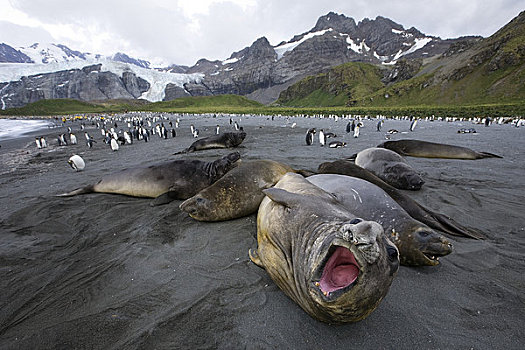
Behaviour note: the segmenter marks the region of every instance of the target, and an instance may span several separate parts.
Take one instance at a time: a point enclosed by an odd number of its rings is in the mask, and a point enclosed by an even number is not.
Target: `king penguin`
[[[416,117],[415,120],[414,118],[410,125],[410,131],[414,131],[415,128],[418,120]]]
[[[72,145],[76,145],[77,144],[77,140],[76,136],[72,133],[70,133],[70,141]]]
[[[111,138],[110,145],[111,145],[111,149],[114,151],[118,151],[119,147],[117,140],[113,138]]]
[[[73,169],[77,171],[81,171],[84,170],[85,166],[85,162],[84,161],[81,157],[77,155],[73,155],[73,156],[69,158],[68,163],[71,167]]]
[[[320,129],[319,132],[319,141],[321,146],[324,146],[326,142],[326,139],[323,129]]]
[[[314,134],[316,133],[316,129],[315,128],[311,128],[307,130],[306,137],[306,143],[308,146],[313,144],[314,138]]]

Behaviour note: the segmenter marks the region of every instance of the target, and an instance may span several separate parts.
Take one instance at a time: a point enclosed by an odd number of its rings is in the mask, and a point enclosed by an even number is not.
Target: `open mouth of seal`
[[[448,255],[452,252],[452,244],[446,240],[442,238],[432,238],[431,234],[426,231],[419,231],[418,234],[420,238],[428,238],[428,242],[422,245],[419,249],[421,253],[427,260],[427,265],[438,265],[440,257]]]
[[[314,282],[315,287],[326,297],[336,297],[350,289],[355,285],[360,273],[360,268],[358,263],[355,258],[354,254],[346,247],[334,245],[335,246],[330,247],[329,252],[317,272],[318,282]]]

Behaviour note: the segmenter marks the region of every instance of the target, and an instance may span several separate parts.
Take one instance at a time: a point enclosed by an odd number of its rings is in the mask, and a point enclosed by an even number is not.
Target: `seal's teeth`
[[[330,294],[331,293],[327,291],[323,291],[324,296],[328,297]]]
[[[320,286],[320,283],[319,282],[315,282],[315,286],[318,287]]]

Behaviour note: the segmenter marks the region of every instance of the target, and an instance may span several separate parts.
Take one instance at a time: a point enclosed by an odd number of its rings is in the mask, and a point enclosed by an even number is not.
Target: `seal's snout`
[[[233,163],[237,161],[241,158],[241,156],[239,152],[233,152],[228,155],[227,158],[231,163]]]
[[[179,208],[183,211],[187,213],[193,218],[199,219],[204,211],[205,213],[209,204],[209,200],[203,198],[198,195],[190,198],[180,204]]]
[[[421,252],[423,259],[422,265],[435,265],[439,264],[439,257],[445,256],[453,252],[452,244],[445,238],[439,234],[431,230],[421,230],[417,232],[415,238],[417,239],[419,247],[419,251]]]
[[[409,189],[413,190],[417,190],[421,189],[421,188],[425,182],[420,176],[416,174],[417,175],[413,175],[408,178],[408,185]]]

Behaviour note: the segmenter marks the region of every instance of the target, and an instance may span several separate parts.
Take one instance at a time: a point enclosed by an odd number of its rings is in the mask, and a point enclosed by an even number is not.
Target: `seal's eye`
[[[361,222],[363,220],[356,218],[352,220],[348,223],[353,224],[357,224]]]
[[[204,199],[200,197],[197,197],[196,200],[196,202],[200,204],[200,203],[204,202]]]
[[[431,232],[427,231],[419,231],[418,234],[422,237],[427,237],[431,235]]]

